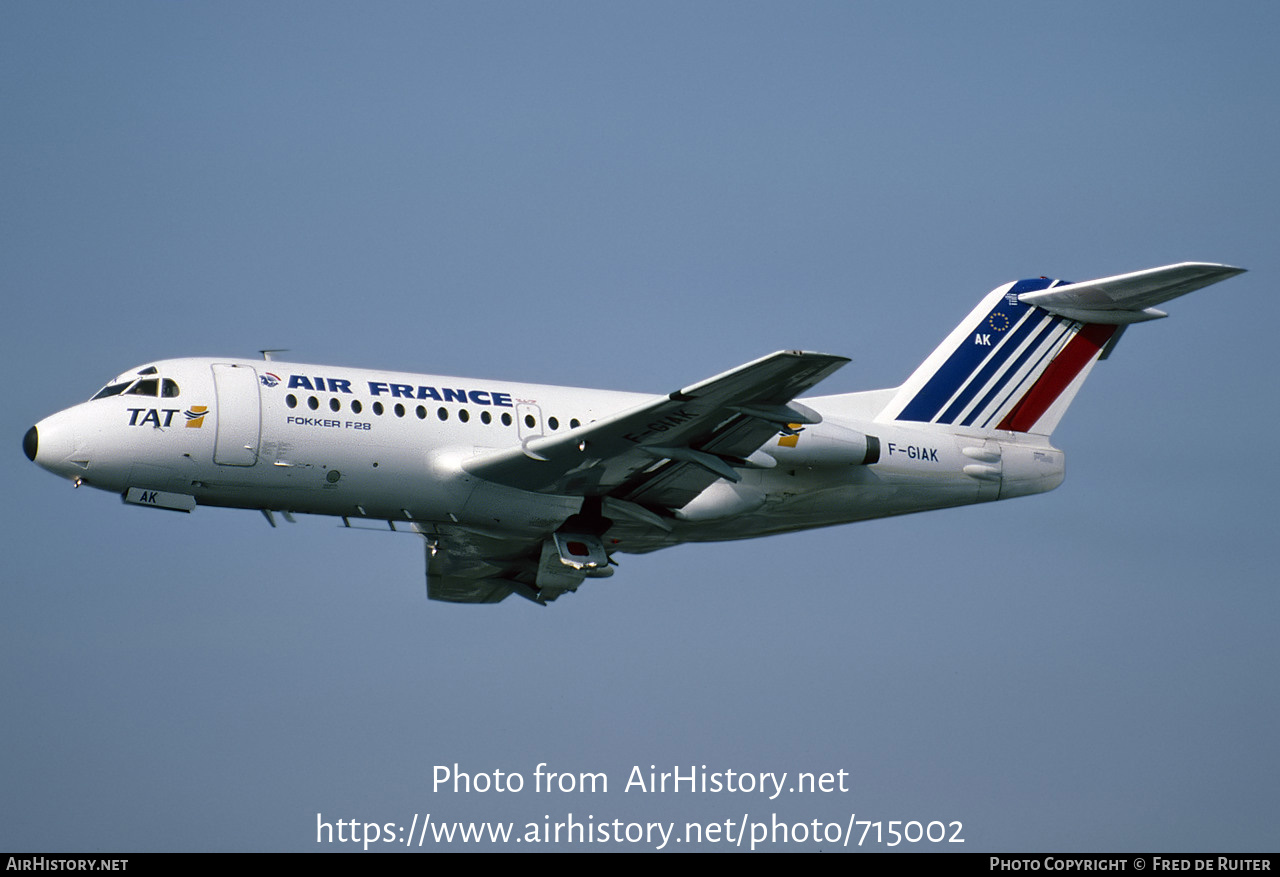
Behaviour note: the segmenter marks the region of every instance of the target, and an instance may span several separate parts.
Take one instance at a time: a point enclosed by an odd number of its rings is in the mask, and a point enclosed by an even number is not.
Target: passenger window
[[[445,421],[448,419],[448,411],[445,407],[440,407],[437,411],[437,415],[440,421]]]
[[[353,400],[351,403],[351,410],[357,414],[361,413],[362,409],[362,403],[358,400]]]
[[[287,407],[291,409],[296,408],[298,401],[294,394],[288,394],[286,397],[286,403]]]
[[[548,419],[548,424],[553,431],[558,429],[559,426],[559,422],[557,418],[553,416]]]
[[[397,403],[394,408],[395,413],[397,417],[403,417],[405,414],[405,409],[402,403]]]
[[[332,412],[336,412],[340,411],[341,406],[340,401],[335,397],[330,398],[329,406]]]
[[[510,426],[512,423],[512,415],[508,412],[504,412],[501,416],[501,418],[503,425]]]
[[[375,401],[373,404],[373,410],[375,414],[381,416],[384,412],[384,407],[380,401]]]
[[[570,429],[577,429],[581,425],[578,419],[575,418],[570,420]]]
[[[469,413],[466,409],[462,409],[459,413],[459,419],[464,423],[468,422],[470,417]]]
[[[319,406],[319,402],[317,398],[313,396],[308,398],[308,407],[313,410],[318,410]]]
[[[486,410],[481,412],[481,421],[486,425],[491,423],[492,417],[489,411]]]
[[[536,423],[534,416],[530,414],[526,414],[524,418],[525,425],[529,428],[535,427]]]
[[[424,406],[420,405],[416,407],[416,414],[419,419],[425,419],[427,416],[427,412]]]

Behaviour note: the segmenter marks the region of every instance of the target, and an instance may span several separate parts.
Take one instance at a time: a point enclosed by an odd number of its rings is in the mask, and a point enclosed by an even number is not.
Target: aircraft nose
[[[89,451],[78,435],[77,414],[69,410],[52,415],[38,422],[27,431],[23,438],[23,450],[27,457],[42,468],[61,476],[74,478],[83,475],[88,467]]]
[[[38,431],[36,426],[32,426],[25,434],[23,440],[23,451],[30,461],[34,462],[36,458],[38,447]]]

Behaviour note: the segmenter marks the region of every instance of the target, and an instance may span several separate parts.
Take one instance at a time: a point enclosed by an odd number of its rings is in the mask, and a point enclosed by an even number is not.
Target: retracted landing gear
[[[585,578],[607,578],[615,572],[601,537],[613,523],[601,513],[602,500],[596,496],[585,499],[581,513],[569,517],[562,526],[543,542],[537,575],[537,585],[540,590],[575,590]]]

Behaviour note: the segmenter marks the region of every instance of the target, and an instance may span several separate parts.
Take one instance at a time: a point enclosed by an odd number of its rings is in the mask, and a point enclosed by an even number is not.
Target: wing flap
[[[567,592],[575,591],[587,577],[602,578],[612,574],[612,569],[578,571],[567,567],[550,547],[550,540],[540,537],[497,536],[458,526],[428,524],[415,526],[425,540],[427,593],[429,599],[448,602],[486,604],[500,602],[512,594],[545,605]]]
[[[413,526],[425,539],[427,591],[428,599],[465,603],[498,603],[517,590],[520,572],[532,564],[536,547],[535,540],[523,540],[486,534],[456,526],[433,524],[418,524]]]
[[[472,579],[457,577],[432,576],[428,573],[427,586],[428,599],[447,602],[488,604],[500,602],[514,592],[514,583],[500,579],[488,578]]]

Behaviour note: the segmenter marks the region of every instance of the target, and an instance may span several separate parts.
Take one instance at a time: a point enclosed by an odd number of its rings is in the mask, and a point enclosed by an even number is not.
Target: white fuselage
[[[662,396],[262,361],[197,358],[163,361],[122,375],[89,400],[41,421],[24,435],[23,452],[40,466],[81,483],[120,493],[125,502],[191,512],[199,504],[258,509],[274,524],[275,511],[367,519],[421,534],[424,541],[428,598],[457,603],[496,603],[515,593],[544,605],[588,580],[612,576],[616,552],[645,552],[685,542],[732,540],[1047,492],[1062,483],[1065,459],[1048,439],[1096,363],[1108,356],[1125,327],[1165,316],[1155,305],[1239,274],[1243,269],[1212,263],[1186,262],[1077,283],[1035,276],[989,291],[898,388],[798,399],[850,360],[840,355],[783,349]]]
[[[472,457],[577,428],[654,399],[652,395],[263,361],[195,358],[158,362],[116,380],[125,387],[52,415],[36,425],[23,445],[45,469],[91,486],[121,493],[130,502],[176,508],[197,504],[407,522],[445,522],[524,538],[550,533],[582,508],[582,495],[547,495],[495,484],[469,474],[463,464]],[[718,481],[659,527],[619,525],[610,550],[642,552],[682,542],[736,539],[1044,492],[1062,482],[1064,456],[1041,437],[874,419],[890,390],[803,399],[823,422],[769,441],[738,482]]]

